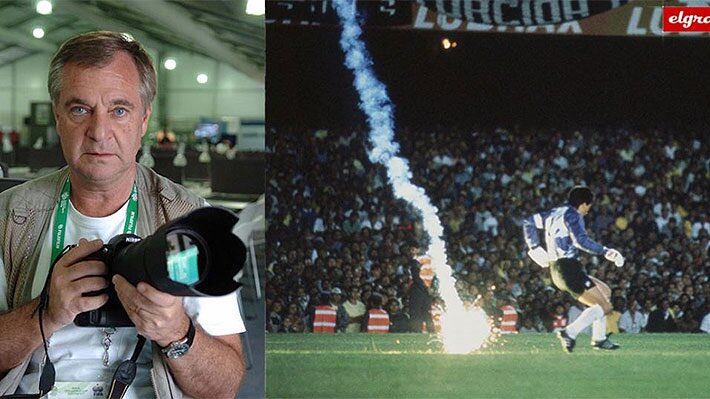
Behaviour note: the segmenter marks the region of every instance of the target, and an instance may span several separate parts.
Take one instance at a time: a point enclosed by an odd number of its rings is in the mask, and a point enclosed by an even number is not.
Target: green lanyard
[[[64,184],[55,213],[55,217],[52,240],[52,253],[51,262],[53,262],[62,251],[64,247],[65,234],[67,217],[69,205],[71,187],[69,177]],[[124,233],[135,234],[138,215],[137,190],[135,183],[128,201],[125,225],[124,226]]]

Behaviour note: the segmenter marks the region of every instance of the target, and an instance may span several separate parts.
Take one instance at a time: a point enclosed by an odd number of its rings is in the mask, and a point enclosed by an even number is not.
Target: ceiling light
[[[172,58],[168,58],[164,61],[164,65],[165,69],[170,70],[174,70],[176,67],[176,61]]]
[[[40,0],[36,5],[36,10],[39,14],[46,15],[51,14],[52,12],[53,7],[51,2],[47,0]]]
[[[44,37],[45,33],[45,32],[42,28],[38,27],[36,28],[34,28],[32,33],[35,38],[40,39]]]
[[[198,83],[203,84],[207,83],[208,79],[208,76],[205,74],[198,74],[196,79]]]
[[[251,15],[255,15],[260,16],[265,14],[265,0],[248,0],[246,7],[246,14]]]

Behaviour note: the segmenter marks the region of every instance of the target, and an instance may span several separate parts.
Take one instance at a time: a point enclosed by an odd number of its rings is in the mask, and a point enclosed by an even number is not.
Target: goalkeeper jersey
[[[545,247],[551,261],[563,258],[577,258],[580,249],[591,254],[601,255],[605,252],[605,247],[591,239],[586,232],[583,217],[575,208],[567,205],[535,214],[523,220],[523,226],[525,241],[530,249],[542,245],[538,230],[543,230]]]

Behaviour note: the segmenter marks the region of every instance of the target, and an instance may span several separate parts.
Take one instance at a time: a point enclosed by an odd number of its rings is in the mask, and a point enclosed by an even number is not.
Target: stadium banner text
[[[630,0],[534,0],[530,1],[506,0],[426,0],[406,1],[384,0],[375,1],[369,0],[356,0],[356,6],[365,26],[410,29],[414,27],[412,24],[419,12],[427,11],[454,19],[461,19],[478,24],[511,25],[523,26],[561,23],[577,20],[608,11],[626,4]],[[289,1],[267,1],[265,23],[298,26],[338,25],[339,22],[332,6],[332,0],[316,0],[304,1],[293,0]]]
[[[529,2],[483,1],[446,1],[454,9],[439,9],[418,4],[414,5],[412,28],[422,30],[515,33],[589,35],[598,36],[710,36],[710,31],[682,31],[670,32],[664,31],[664,6],[672,5],[676,6],[701,4],[708,7],[679,7],[690,9],[703,9],[710,10],[710,0],[687,0],[665,1],[658,0],[642,1],[632,1],[622,5],[618,2],[599,2],[591,0],[533,0]],[[600,8],[590,9],[590,6],[600,7],[600,3],[617,3],[606,5],[606,11],[600,12]],[[477,7],[484,4],[496,6],[495,10]]]
[[[710,32],[710,7],[663,7],[663,28],[664,32]]]
[[[710,32],[670,32],[664,31],[664,8],[690,6],[685,9],[710,9],[710,0],[531,0],[527,1],[513,0],[424,0],[408,1],[381,0],[377,1],[355,1],[365,27],[461,32],[520,33],[607,36],[710,36]],[[339,24],[331,0],[292,1],[267,1],[265,24],[297,26],[306,28],[326,25],[335,26]]]

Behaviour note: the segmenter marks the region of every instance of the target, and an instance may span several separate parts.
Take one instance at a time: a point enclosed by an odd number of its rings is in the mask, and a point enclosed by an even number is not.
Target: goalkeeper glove
[[[625,260],[621,254],[617,250],[609,248],[605,251],[604,256],[606,259],[614,263],[617,267],[621,267],[625,264]]]

